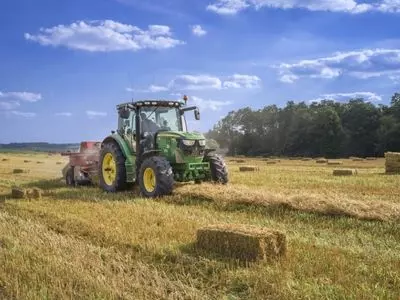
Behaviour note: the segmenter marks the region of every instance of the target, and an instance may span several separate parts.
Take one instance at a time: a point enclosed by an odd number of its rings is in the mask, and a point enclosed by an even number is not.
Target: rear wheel
[[[172,193],[174,181],[172,168],[168,161],[163,157],[157,156],[153,156],[144,160],[140,167],[139,176],[139,184],[142,195],[146,197],[157,197],[171,194]]]
[[[210,154],[205,157],[204,161],[210,163],[211,175],[211,180],[214,182],[224,184],[228,183],[228,171],[225,163],[222,157],[218,155],[214,154]]]
[[[123,190],[126,188],[126,175],[125,158],[122,152],[118,146],[114,143],[106,143],[102,148],[100,152],[100,159],[99,182],[102,189],[109,192],[115,192]]]
[[[66,173],[66,179],[65,177],[66,183],[66,185],[69,186],[75,186],[74,174],[74,170],[73,167],[70,167]]]

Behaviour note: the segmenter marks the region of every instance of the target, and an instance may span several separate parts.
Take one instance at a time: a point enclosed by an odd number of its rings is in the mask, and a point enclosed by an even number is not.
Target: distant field
[[[384,175],[384,159],[365,161],[341,159],[342,165],[317,164],[316,161],[284,160],[271,164],[262,159],[244,159],[245,163],[237,163],[226,157],[230,174],[230,185],[224,186],[186,184],[177,186],[172,196],[156,200],[140,199],[135,191],[108,195],[95,187],[67,188],[60,178],[66,159],[58,155],[11,153],[0,153],[0,299],[328,299],[400,299],[400,175]],[[279,229],[286,233],[288,241],[288,257],[275,263],[261,263],[245,266],[215,255],[197,252],[194,247],[196,229],[201,226],[220,222],[250,224]],[[14,185],[42,188],[47,194],[42,200],[10,200],[10,188]],[[348,177],[332,176],[334,168],[351,168],[359,170],[357,175]],[[239,172],[240,165],[252,165],[260,168],[255,172]],[[21,174],[11,173],[16,167],[28,171]]]

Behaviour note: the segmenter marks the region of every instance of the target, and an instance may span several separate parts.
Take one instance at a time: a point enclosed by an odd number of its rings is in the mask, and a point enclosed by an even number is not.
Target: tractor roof
[[[156,106],[167,107],[179,107],[185,104],[186,103],[180,100],[179,101],[175,100],[159,100],[149,99],[147,100],[139,100],[134,102],[130,102],[124,103],[117,105],[117,110],[124,108],[133,109],[135,109],[139,107],[144,107],[148,106],[152,107]]]

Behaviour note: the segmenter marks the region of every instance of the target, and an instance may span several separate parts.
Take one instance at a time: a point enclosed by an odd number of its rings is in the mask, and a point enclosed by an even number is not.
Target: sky
[[[205,132],[229,112],[247,106],[257,109],[273,104],[284,106],[288,101],[307,102],[329,99],[346,102],[349,98],[361,97],[376,104],[388,104],[393,93],[400,90],[400,0],[73,0],[65,1],[43,0],[1,0],[0,8],[0,143],[19,142],[46,142],[61,143],[85,140],[101,140],[117,127],[116,104],[141,99],[180,99],[184,93],[189,97],[188,103],[200,107],[201,121],[195,121],[191,113],[188,117],[189,129]]]

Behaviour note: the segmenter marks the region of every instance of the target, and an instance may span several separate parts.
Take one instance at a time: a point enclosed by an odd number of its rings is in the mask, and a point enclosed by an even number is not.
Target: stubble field
[[[66,158],[56,155],[21,153],[0,153],[0,299],[322,299],[400,299],[400,175],[384,175],[384,159],[356,162],[350,159],[342,159],[343,165],[318,164],[314,161],[284,160],[271,164],[262,159],[245,159],[245,165],[257,165],[261,170],[254,172],[239,172],[239,166],[244,165],[226,157],[230,174],[230,183],[226,186],[206,184],[177,185],[173,196],[155,200],[141,199],[135,191],[113,194],[108,194],[95,187],[67,188],[60,176]],[[195,248],[196,231],[199,227],[216,223],[239,223],[269,227],[285,232],[288,242],[287,256],[279,261],[242,264],[214,254],[201,252]],[[13,185],[41,188],[46,194],[41,200],[23,200],[11,199],[10,190]],[[356,168],[358,175],[347,177],[331,176],[334,168]],[[16,167],[30,172],[13,175]]]

